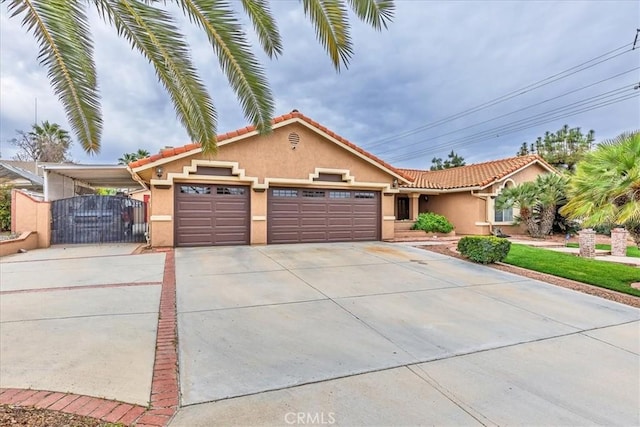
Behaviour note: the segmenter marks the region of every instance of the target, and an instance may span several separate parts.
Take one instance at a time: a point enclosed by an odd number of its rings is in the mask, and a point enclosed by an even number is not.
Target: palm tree
[[[52,123],[45,121],[40,125],[34,124],[31,131],[28,136],[35,142],[38,152],[38,161],[47,162],[62,162],[67,160],[67,152],[71,145],[71,139],[69,132],[60,127],[57,123]]]
[[[534,213],[536,202],[534,182],[526,182],[516,186],[503,189],[496,199],[495,203],[496,209],[503,209],[515,207],[519,209],[520,213],[517,219],[524,223],[527,230],[533,237],[539,234],[539,228]]]
[[[92,41],[86,9],[94,5],[99,15],[151,63],[158,78],[169,94],[178,117],[193,141],[199,141],[204,151],[213,153],[216,149],[216,112],[211,99],[192,62],[185,38],[169,10],[174,3],[190,21],[206,34],[219,62],[243,109],[245,116],[262,133],[269,132],[275,104],[263,68],[252,51],[251,46],[235,10],[230,2],[211,0],[177,0],[161,2],[148,0],[98,0],[88,1],[50,0],[2,0],[9,3],[8,8],[11,17],[19,17],[28,31],[33,33],[40,47],[39,58],[48,71],[52,86],[59,97],[78,140],[87,153],[97,153],[100,148],[102,122]],[[387,27],[393,16],[394,0],[302,0],[304,10],[314,25],[317,38],[327,52],[336,70],[347,66],[353,53],[347,4],[357,17],[378,30]],[[242,7],[256,31],[260,45],[270,59],[282,54],[281,38],[267,0],[241,0]]]
[[[127,165],[132,162],[149,156],[151,154],[146,150],[142,149],[138,149],[137,152],[129,153],[124,153],[123,156],[118,159],[118,164],[125,165]]]
[[[512,207],[517,207],[521,211],[518,220],[524,223],[530,236],[540,238],[550,234],[552,230],[557,208],[565,199],[565,190],[567,183],[567,178],[562,175],[554,173],[537,175],[535,181],[525,182],[519,185],[504,189],[496,199],[496,208],[501,209]]]
[[[548,174],[538,175],[534,183],[537,194],[537,206],[540,221],[539,232],[541,236],[549,235],[552,231],[558,205],[561,205],[566,199],[566,189],[568,182],[568,178],[564,175],[552,173],[546,173]]]
[[[138,160],[138,159],[135,153],[124,153],[118,160],[118,164],[121,165],[127,165],[132,162]]]
[[[33,124],[30,132],[17,131],[19,137],[11,139],[11,143],[17,147],[18,151],[14,158],[23,161],[58,162],[68,161],[68,151],[72,143],[69,133],[57,124],[44,121],[41,125]]]
[[[576,167],[576,171],[569,183],[568,195],[569,201],[560,212],[572,219],[582,220],[582,225],[587,227],[605,224],[622,224],[629,232],[640,249],[640,131],[623,133],[614,139],[601,143],[597,149],[587,155]]]

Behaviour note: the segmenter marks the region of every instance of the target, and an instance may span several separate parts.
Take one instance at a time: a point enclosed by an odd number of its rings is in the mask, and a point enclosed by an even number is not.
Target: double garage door
[[[344,241],[367,241],[380,239],[380,193],[373,191],[345,190],[339,189],[272,188],[268,190],[267,243],[286,243]],[[176,188],[176,217],[175,228],[176,246],[203,246],[248,244],[250,240],[250,187],[212,184],[178,184]]]
[[[372,191],[361,191],[333,189],[271,188],[268,195],[268,243],[328,242],[333,241],[362,241],[379,240],[380,232],[380,193]]]

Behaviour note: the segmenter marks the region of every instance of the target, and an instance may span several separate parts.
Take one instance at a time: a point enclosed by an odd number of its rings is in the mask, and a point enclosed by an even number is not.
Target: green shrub
[[[10,230],[11,226],[11,187],[7,186],[0,186],[0,231],[6,231]]]
[[[451,232],[454,228],[452,224],[444,216],[428,212],[430,213],[423,213],[419,214],[417,221],[413,225],[412,229],[417,230],[422,230],[426,232],[432,232],[447,233]]]
[[[503,261],[507,256],[510,250],[511,242],[506,239],[490,236],[466,236],[459,240],[457,247],[459,252],[464,256],[475,262],[485,264]]]

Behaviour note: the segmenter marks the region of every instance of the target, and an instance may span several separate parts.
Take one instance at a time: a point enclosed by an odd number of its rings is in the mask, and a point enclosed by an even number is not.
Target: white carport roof
[[[84,183],[92,187],[127,188],[141,188],[142,186],[139,182],[134,179],[126,165],[92,165],[70,164],[61,164],[59,165],[44,165],[43,169]]]

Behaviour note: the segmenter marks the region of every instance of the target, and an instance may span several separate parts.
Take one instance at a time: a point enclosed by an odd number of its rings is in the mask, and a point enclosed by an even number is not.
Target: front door
[[[399,220],[406,220],[410,218],[409,211],[409,198],[407,197],[398,197],[396,203],[397,203],[396,210],[397,210],[396,215],[396,219]]]

